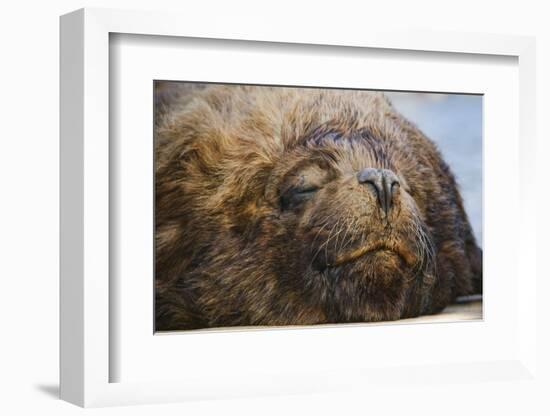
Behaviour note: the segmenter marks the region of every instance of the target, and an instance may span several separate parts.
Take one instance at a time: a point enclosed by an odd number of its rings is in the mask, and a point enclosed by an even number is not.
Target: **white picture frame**
[[[385,31],[351,27],[346,31],[329,32],[312,26],[307,31],[245,20],[238,26],[223,20],[207,25],[203,19],[186,19],[178,14],[97,9],[82,9],[61,17],[61,267],[60,350],[61,398],[82,407],[181,401],[202,398],[245,397],[258,395],[306,393],[369,388],[390,383],[397,378],[403,383],[430,383],[443,380],[478,383],[486,379],[536,382],[536,295],[535,243],[536,219],[528,208],[534,203],[534,185],[526,171],[535,165],[535,43],[533,38],[501,35]],[[296,374],[284,367],[279,374],[252,380],[232,374],[219,374],[215,382],[207,375],[173,381],[113,382],[110,367],[117,358],[110,347],[110,312],[113,308],[109,282],[110,268],[110,172],[113,168],[109,150],[109,99],[110,93],[109,36],[116,33],[140,35],[256,42],[275,42],[280,44],[329,45],[334,48],[362,48],[417,51],[454,54],[506,56],[518,59],[519,107],[519,177],[514,179],[518,184],[518,237],[513,246],[517,254],[517,270],[523,270],[513,315],[518,321],[514,352],[495,360],[482,359],[465,362],[416,363],[411,376],[411,368],[376,367],[371,364],[365,367],[322,369],[325,378],[314,372]],[[315,331],[293,330],[296,337],[315,337]]]

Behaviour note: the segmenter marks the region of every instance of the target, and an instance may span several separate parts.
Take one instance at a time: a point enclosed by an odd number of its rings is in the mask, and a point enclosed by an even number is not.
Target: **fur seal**
[[[157,84],[155,202],[155,328],[159,331],[247,325],[300,325],[381,321],[437,313],[459,296],[481,292],[482,253],[476,243],[453,175],[432,141],[394,109],[383,93],[367,91],[254,86],[182,84],[171,90],[161,83]]]

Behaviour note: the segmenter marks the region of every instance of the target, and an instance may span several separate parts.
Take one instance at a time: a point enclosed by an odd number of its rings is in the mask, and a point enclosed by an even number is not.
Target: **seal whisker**
[[[332,233],[337,225],[339,220],[338,221],[334,223],[329,233],[327,238],[324,243],[320,245],[318,249],[312,258],[312,259],[309,266],[310,268],[316,258],[323,248],[327,245],[331,238]],[[325,252],[325,257],[327,254],[325,250]]]

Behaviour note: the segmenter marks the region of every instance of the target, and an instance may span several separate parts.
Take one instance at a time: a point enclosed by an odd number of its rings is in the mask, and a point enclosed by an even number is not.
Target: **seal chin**
[[[412,281],[408,279],[410,275],[410,269],[404,262],[403,257],[394,250],[382,249],[372,250],[364,253],[360,256],[339,264],[330,266],[320,272],[318,279],[309,280],[309,288],[314,300],[320,303],[330,322],[353,322],[389,320],[398,319],[404,310],[404,303]]]

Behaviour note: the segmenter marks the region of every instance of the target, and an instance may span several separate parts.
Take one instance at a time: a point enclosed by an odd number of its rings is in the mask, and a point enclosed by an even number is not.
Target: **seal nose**
[[[384,211],[386,218],[394,203],[394,199],[399,183],[397,176],[391,170],[383,169],[367,168],[357,172],[357,179],[360,184],[369,184],[376,194],[378,205]]]

